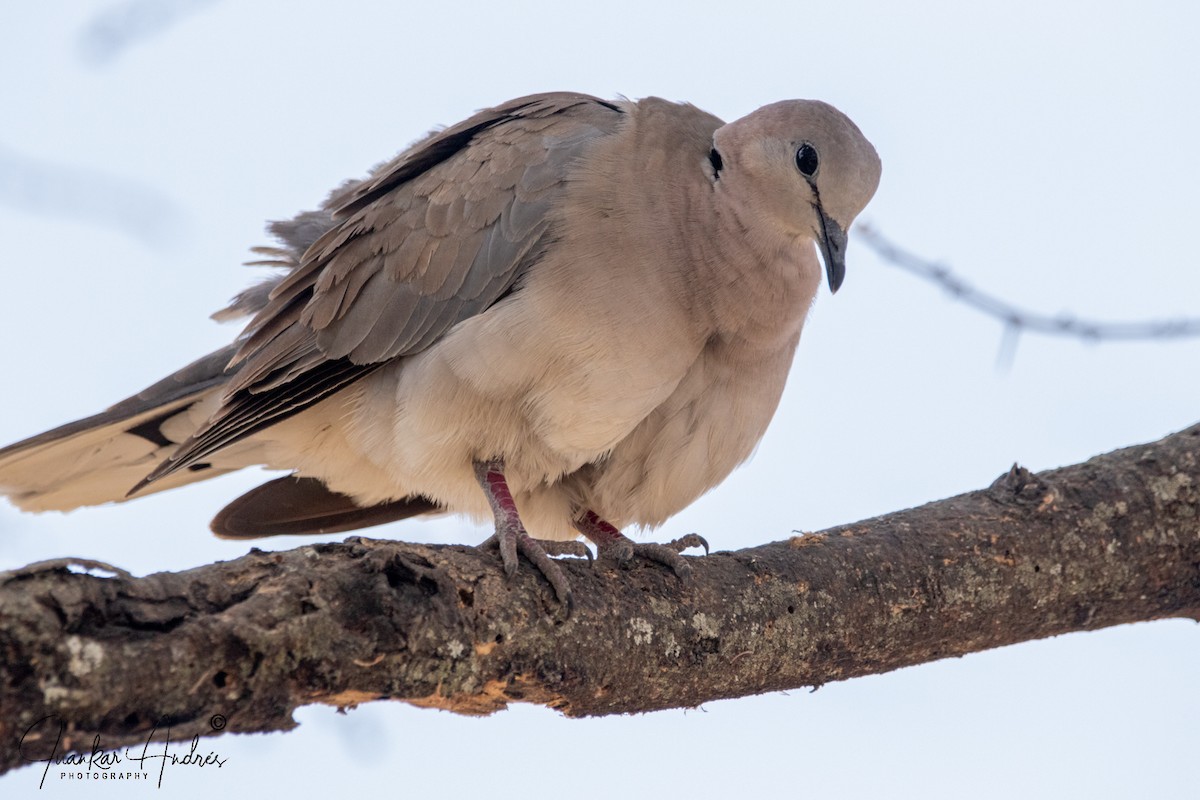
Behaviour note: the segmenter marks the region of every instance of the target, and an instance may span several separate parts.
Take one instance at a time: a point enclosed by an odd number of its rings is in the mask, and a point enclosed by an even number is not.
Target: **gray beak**
[[[820,205],[815,205],[815,209],[820,219],[822,228],[819,243],[825,265],[828,283],[832,293],[836,293],[844,280],[845,272],[845,254],[847,242],[846,232],[832,219],[826,215]]]

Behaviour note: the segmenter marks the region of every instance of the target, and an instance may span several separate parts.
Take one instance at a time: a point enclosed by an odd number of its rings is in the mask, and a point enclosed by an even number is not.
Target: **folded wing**
[[[572,166],[592,141],[615,131],[623,116],[618,106],[585,95],[558,93],[522,98],[480,113],[417,144],[351,190],[336,196],[342,205],[332,211],[338,223],[311,246],[296,269],[275,286],[265,307],[251,320],[230,366],[237,368],[213,417],[134,489],[170,475],[316,403],[394,359],[425,350],[461,321],[484,311],[512,289],[522,273],[551,245]]]

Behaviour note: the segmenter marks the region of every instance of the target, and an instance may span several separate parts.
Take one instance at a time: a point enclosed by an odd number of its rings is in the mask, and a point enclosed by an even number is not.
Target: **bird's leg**
[[[572,597],[568,581],[560,566],[554,562],[550,555],[585,555],[591,560],[591,555],[580,541],[563,542],[532,539],[525,530],[503,472],[503,461],[475,462],[476,477],[488,498],[495,517],[495,534],[482,544],[481,548],[498,546],[506,575],[510,578],[515,575],[518,566],[517,553],[522,554],[532,562],[551,584],[559,601],[569,608],[572,604]]]
[[[576,528],[596,545],[600,557],[613,559],[618,565],[625,566],[637,555],[671,567],[678,577],[685,579],[691,576],[692,568],[680,554],[682,550],[692,547],[703,547],[707,555],[709,549],[707,541],[697,534],[689,534],[666,544],[652,543],[638,543],[626,537],[617,528],[589,510],[576,520]]]

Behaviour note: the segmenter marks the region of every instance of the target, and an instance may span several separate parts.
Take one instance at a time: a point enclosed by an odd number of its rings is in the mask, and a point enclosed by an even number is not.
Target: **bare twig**
[[[1001,321],[1005,327],[1005,337],[1000,360],[1011,360],[1019,333],[1028,332],[1067,336],[1090,341],[1151,340],[1193,337],[1200,336],[1200,318],[1189,318],[1135,322],[1103,322],[1084,319],[1068,314],[1052,316],[1039,314],[1019,307],[973,287],[957,276],[946,266],[922,258],[899,247],[874,228],[861,223],[856,228],[856,236],[887,262],[940,286],[957,300]]]

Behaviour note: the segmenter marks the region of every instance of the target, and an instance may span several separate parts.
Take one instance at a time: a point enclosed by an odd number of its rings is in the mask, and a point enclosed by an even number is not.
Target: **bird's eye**
[[[810,178],[813,177],[817,170],[819,165],[818,155],[816,149],[808,143],[804,143],[798,148],[795,158],[797,167],[803,175]]]

